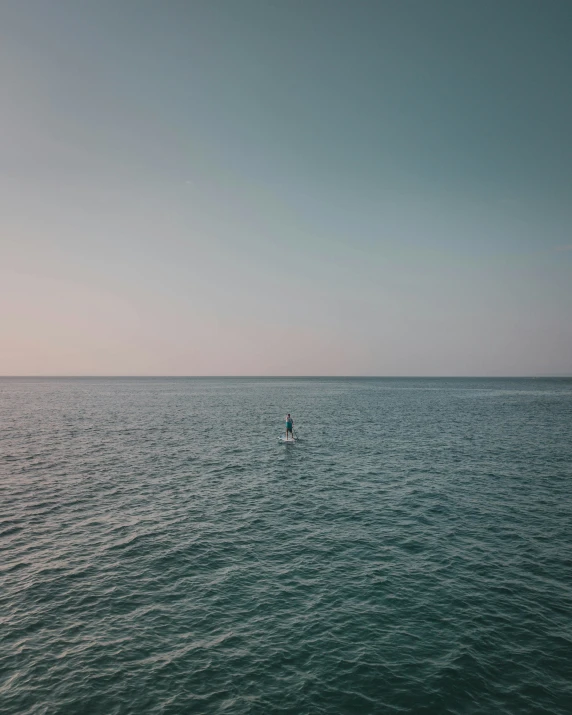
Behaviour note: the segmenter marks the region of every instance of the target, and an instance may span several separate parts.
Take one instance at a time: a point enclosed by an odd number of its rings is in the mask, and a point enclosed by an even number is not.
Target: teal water
[[[272,379],[0,379],[0,713],[151,713],[572,713],[572,380]],[[286,411],[293,413],[299,440],[294,446],[278,443]]]

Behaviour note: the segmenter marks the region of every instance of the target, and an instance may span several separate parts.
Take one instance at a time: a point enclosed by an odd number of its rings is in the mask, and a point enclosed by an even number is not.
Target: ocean
[[[426,379],[4,378],[0,382],[0,713],[70,714],[289,713],[293,714],[375,713],[553,713],[572,713],[572,379]],[[293,414],[296,444],[279,444],[287,411]]]

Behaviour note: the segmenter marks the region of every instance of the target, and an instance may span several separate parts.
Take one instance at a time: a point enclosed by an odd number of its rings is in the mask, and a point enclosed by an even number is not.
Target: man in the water
[[[288,439],[288,435],[289,433],[293,440],[293,420],[291,417],[290,413],[288,413],[286,419],[286,439]]]

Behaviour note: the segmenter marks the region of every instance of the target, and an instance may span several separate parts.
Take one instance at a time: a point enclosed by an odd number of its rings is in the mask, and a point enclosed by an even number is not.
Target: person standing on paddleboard
[[[293,420],[289,412],[286,417],[286,437],[287,441],[289,432],[293,440]]]

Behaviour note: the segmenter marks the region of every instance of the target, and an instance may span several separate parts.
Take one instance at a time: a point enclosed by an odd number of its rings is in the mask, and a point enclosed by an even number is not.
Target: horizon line
[[[189,375],[179,374],[175,375],[147,374],[80,374],[82,375],[56,374],[45,375],[39,374],[15,375],[0,375],[0,379],[548,379],[561,378],[568,379],[572,378],[572,373],[546,373],[542,374],[485,375],[390,375],[318,375]]]

